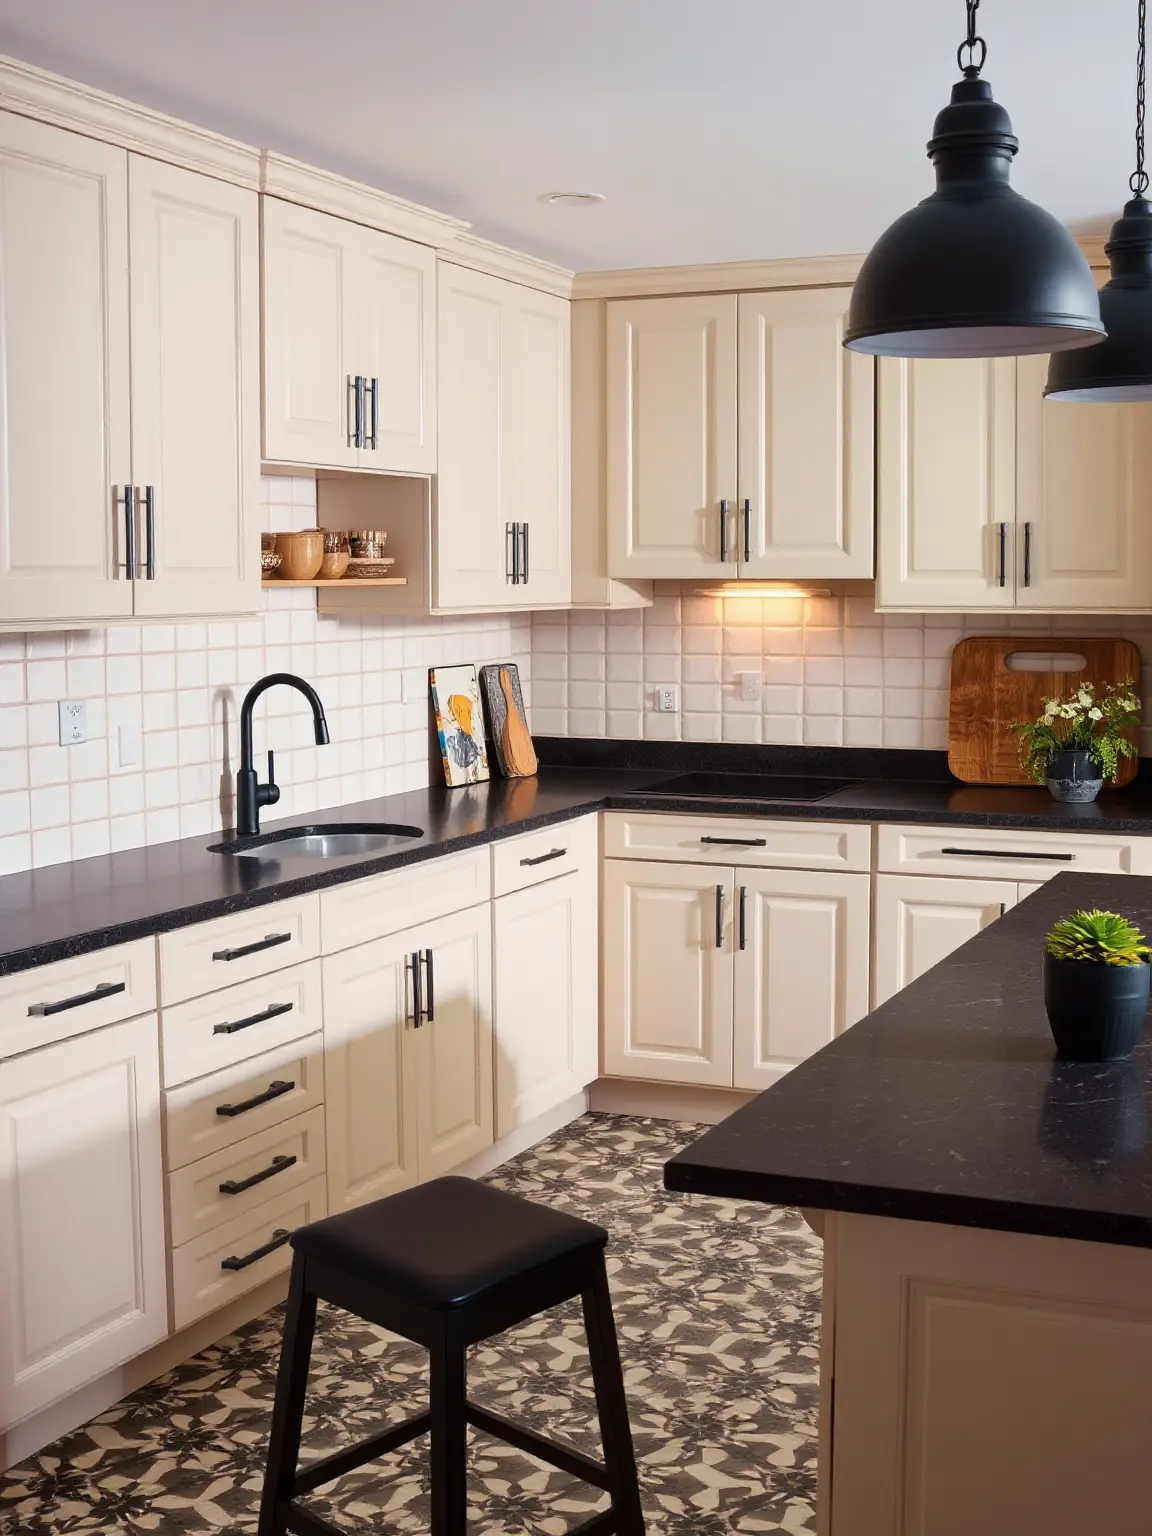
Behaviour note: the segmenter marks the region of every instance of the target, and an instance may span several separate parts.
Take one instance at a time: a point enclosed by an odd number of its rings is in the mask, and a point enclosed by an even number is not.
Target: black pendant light
[[[957,57],[964,77],[954,85],[950,104],[939,113],[927,152],[936,170],[937,190],[890,226],[866,257],[853,291],[844,345],[861,352],[898,357],[986,357],[1020,355],[1092,346],[1104,337],[1097,293],[1089,266],[1071,234],[1056,219],[1015,192],[1009,184],[1010,163],[1019,146],[1006,111],[993,100],[990,85],[980,77],[988,49],[976,30],[977,0],[966,0],[968,31]]]
[[[1107,341],[1083,354],[1054,356],[1050,364],[1046,397],[1057,400],[1092,402],[1152,401],[1152,204],[1144,197],[1150,181],[1144,168],[1145,128],[1146,0],[1138,0],[1136,167],[1129,184],[1134,197],[1126,204],[1121,218],[1115,223],[1105,250],[1110,260],[1111,278],[1100,294],[1101,313],[1107,332]]]

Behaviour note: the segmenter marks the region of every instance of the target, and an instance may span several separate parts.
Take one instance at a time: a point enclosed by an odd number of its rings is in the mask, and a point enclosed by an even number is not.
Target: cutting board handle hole
[[[1028,650],[1017,650],[1004,657],[1004,665],[1011,671],[1037,673],[1077,673],[1086,670],[1088,665],[1087,658],[1080,653]]]

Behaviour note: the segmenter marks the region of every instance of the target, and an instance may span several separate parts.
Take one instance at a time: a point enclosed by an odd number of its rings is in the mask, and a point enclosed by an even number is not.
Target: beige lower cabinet
[[[323,959],[327,1152],[330,1209],[334,1214],[447,1171],[493,1142],[490,907],[486,903]]]
[[[596,1078],[598,1069],[597,919],[597,873],[593,862],[569,874],[501,897],[494,902],[494,972],[496,1135],[506,1135],[583,1089]]]
[[[159,1047],[156,1015],[149,1014],[71,1037],[0,1063],[0,1430],[25,1418],[152,1346],[168,1332],[160,1115]]]
[[[876,876],[874,1002],[878,1006],[926,972],[1002,915],[1021,898],[1017,881],[880,874]]]
[[[604,1074],[690,1084],[754,1089],[767,1086],[868,1011],[869,877],[863,873],[713,867],[608,859],[604,873],[603,972]]]

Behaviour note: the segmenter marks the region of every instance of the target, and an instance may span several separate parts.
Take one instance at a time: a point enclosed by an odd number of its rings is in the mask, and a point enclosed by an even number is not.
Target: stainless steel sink
[[[337,823],[297,827],[210,845],[209,851],[225,855],[261,857],[265,854],[276,859],[297,857],[319,859],[367,857],[399,847],[424,835],[421,829],[402,825],[363,823]]]

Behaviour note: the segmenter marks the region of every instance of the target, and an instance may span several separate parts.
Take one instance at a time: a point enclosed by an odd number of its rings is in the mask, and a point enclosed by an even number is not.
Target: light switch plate
[[[139,728],[131,724],[122,724],[118,727],[117,742],[119,766],[123,768],[138,766],[142,759],[142,742]]]
[[[759,702],[762,694],[762,674],[754,671],[747,671],[739,674],[740,692],[740,699],[745,702]]]
[[[59,714],[59,741],[61,746],[82,743],[88,740],[87,701],[60,701],[58,706]]]
[[[656,688],[656,711],[661,712],[676,712],[678,708],[678,688],[673,685],[663,685]]]

